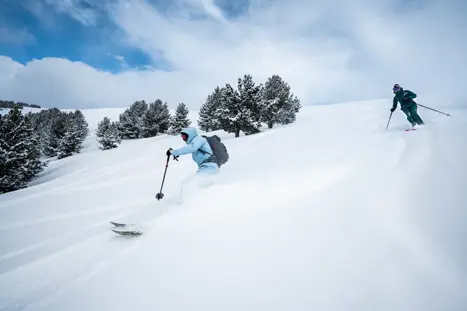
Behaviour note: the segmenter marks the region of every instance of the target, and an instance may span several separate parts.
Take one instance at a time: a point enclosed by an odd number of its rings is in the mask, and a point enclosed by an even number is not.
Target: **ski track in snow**
[[[136,212],[125,212],[118,214],[115,211],[125,208],[137,207],[141,208],[141,202],[133,205],[126,205],[122,206],[117,209],[113,208],[104,210],[110,212],[105,220],[100,220],[94,223],[90,224],[83,228],[74,229],[72,226],[71,231],[59,236],[45,240],[41,242],[13,252],[4,255],[0,257],[0,266],[5,266],[4,260],[10,259],[12,261],[17,265],[20,259],[16,258],[20,255],[26,255],[28,260],[32,259],[30,252],[37,249],[45,246],[49,249],[55,245],[56,250],[68,245],[71,240],[75,239],[74,236],[79,239],[86,235],[92,236],[95,230],[89,230],[95,227],[99,227],[118,217],[126,216],[138,213]],[[29,222],[22,224],[15,224],[8,228],[1,228],[0,230],[9,230],[25,226],[30,226],[44,222],[51,222],[71,218],[72,220],[76,220],[77,216],[90,215],[98,214],[100,212],[88,212],[77,214],[71,214],[54,217],[47,219],[40,219],[36,222]],[[86,234],[86,231],[93,231],[88,234]],[[150,201],[146,199],[146,205]],[[0,268],[0,274],[3,272]],[[143,207],[148,208],[148,206],[144,206]]]
[[[436,149],[436,122],[447,122],[438,116],[423,111],[423,116],[429,125],[414,132],[404,132],[406,119],[393,115],[388,131],[384,131],[388,116],[386,105],[383,109],[378,102],[368,102],[305,108],[296,123],[254,135],[233,139],[222,135],[232,157],[220,174],[219,184],[208,187],[201,193],[191,193],[181,205],[176,205],[180,183],[196,170],[189,156],[177,162],[171,160],[164,188],[165,198],[159,202],[153,197],[159,190],[165,159],[163,154],[168,146],[181,146],[178,137],[166,137],[129,142],[112,151],[90,151],[53,163],[30,188],[0,197],[0,232],[5,238],[0,253],[0,310],[79,310],[91,308],[95,310],[125,310],[133,304],[128,300],[132,291],[122,293],[121,305],[108,297],[120,294],[101,287],[108,276],[121,273],[133,282],[144,273],[147,295],[136,295],[140,284],[135,284],[134,294],[141,299],[135,308],[165,309],[172,297],[173,310],[192,308],[226,310],[249,307],[282,310],[292,308],[295,295],[282,290],[283,300],[278,304],[266,280],[263,291],[270,289],[269,305],[259,295],[256,300],[233,300],[230,306],[216,304],[215,294],[226,295],[221,286],[211,287],[201,280],[199,286],[213,290],[213,304],[185,296],[187,286],[180,282],[184,270],[192,260],[200,260],[202,250],[191,254],[195,259],[165,256],[162,249],[183,255],[183,244],[184,230],[210,228],[218,224],[233,225],[224,219],[248,221],[249,217],[273,213],[295,215],[298,226],[304,221],[300,211],[305,207],[311,222],[323,217],[322,241],[316,239],[313,225],[306,234],[326,256],[328,248],[343,247],[342,255],[355,264],[361,261],[363,253],[367,252],[387,266],[387,251],[406,252],[400,272],[393,266],[388,266],[386,274],[388,297],[398,297],[387,306],[398,310],[416,293],[425,295],[421,288],[417,291],[417,280],[403,279],[407,293],[396,296],[397,274],[409,273],[448,290],[465,286],[465,270],[460,271],[452,254],[438,252],[439,245],[435,243],[408,211],[420,195],[419,188],[441,150]],[[325,291],[334,297],[330,284],[322,280],[322,298],[312,302],[304,292],[297,309],[307,309],[306,305],[320,309],[343,310],[347,296],[336,292],[337,298],[327,301]],[[137,222],[145,231],[140,237],[123,237],[110,232],[110,221]],[[351,302],[360,310],[372,310],[385,300],[379,296],[381,286],[367,289],[372,301],[358,300],[358,294]],[[353,231],[361,241],[353,247],[340,244],[342,237],[333,230]],[[412,306],[406,310],[435,310],[439,305],[422,302],[421,297],[413,297]],[[452,292],[439,302],[451,301],[453,306],[467,305],[456,290]],[[238,273],[237,277],[247,280],[242,286],[233,282],[230,288],[244,294],[249,286],[247,274]],[[300,276],[294,275],[293,258],[286,284],[300,283]],[[373,243],[366,231],[393,246],[386,248]],[[206,199],[230,198],[221,205],[206,205]],[[355,276],[347,276],[342,282],[349,282],[349,293],[355,286]],[[219,252],[206,250],[208,256],[228,261]],[[125,271],[118,270],[134,260],[135,267]],[[318,276],[325,275],[328,268],[324,267],[313,272]],[[174,281],[163,278],[173,267]],[[150,270],[149,274],[139,271],[137,262]],[[363,276],[359,284],[368,285],[370,276]],[[99,293],[103,301],[97,305],[91,304]],[[247,260],[248,254],[237,254],[239,262]],[[201,222],[194,217],[203,214],[210,218]],[[203,234],[193,230],[193,243]],[[312,264],[303,274],[313,276]],[[182,224],[178,230],[171,229],[175,221]],[[258,256],[268,256],[255,249],[250,249]],[[374,245],[376,250],[363,249],[367,245]],[[336,271],[346,271],[344,266],[336,266]],[[166,248],[172,244],[180,253]],[[207,243],[216,237],[205,235]],[[292,248],[290,256],[301,254]],[[319,260],[305,253],[304,258]],[[305,289],[297,285],[296,294]],[[150,266],[150,260],[162,261]],[[195,271],[185,273],[187,278]],[[110,288],[120,287],[112,283]]]
[[[114,214],[113,216],[82,228],[73,229],[65,235],[48,240],[12,254],[3,255],[0,259],[0,266],[4,266],[3,260],[11,258],[17,267],[9,271],[0,271],[0,288],[5,289],[0,296],[14,300],[19,309],[65,288],[69,285],[84,280],[103,267],[107,266],[106,262],[110,260],[117,260],[119,253],[131,249],[127,243],[128,238],[109,234],[110,228],[114,227],[109,222],[116,219],[134,214],[142,214],[138,212],[128,212],[120,214]],[[168,210],[167,204],[154,210],[154,198],[151,203],[141,207],[146,208],[146,220],[139,223],[142,227]],[[22,258],[13,258],[26,252],[46,247],[45,251],[50,255],[43,255],[44,249],[40,249],[37,255],[29,253],[23,260],[29,261],[22,265]],[[25,284],[29,278],[43,281],[39,283]],[[19,297],[14,293],[19,286],[24,289]],[[17,309],[9,307],[9,311]],[[136,240],[130,243],[138,244]],[[57,274],[57,269],[63,273]]]
[[[132,174],[126,177],[121,177],[113,182],[105,181],[106,177],[111,177],[117,175],[121,172],[128,170],[128,168],[148,161],[147,156],[133,159],[125,164],[120,162],[117,164],[104,168],[96,168],[94,165],[87,169],[81,169],[72,173],[72,176],[65,176],[64,180],[55,182],[63,185],[59,186],[54,186],[47,190],[40,189],[40,191],[36,191],[31,194],[12,200],[8,204],[14,204],[30,200],[34,198],[44,196],[45,194],[66,193],[93,189],[100,186],[111,186],[115,184],[120,183],[124,180],[135,179],[143,175],[149,175],[155,173],[149,170],[138,174]],[[44,187],[46,184],[38,185]],[[94,172],[93,169],[97,169]],[[92,182],[97,182],[98,184],[94,183]]]

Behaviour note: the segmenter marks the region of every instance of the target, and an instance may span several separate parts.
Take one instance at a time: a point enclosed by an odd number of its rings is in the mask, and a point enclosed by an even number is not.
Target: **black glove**
[[[166,153],[167,156],[170,156],[171,155],[171,151],[174,149],[170,148],[169,148]]]
[[[397,109],[393,107],[393,108],[390,109],[391,112],[393,112]]]

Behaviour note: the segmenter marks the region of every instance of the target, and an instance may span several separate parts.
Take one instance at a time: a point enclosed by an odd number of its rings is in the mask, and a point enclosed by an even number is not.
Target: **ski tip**
[[[110,222],[111,224],[118,227],[133,226],[135,226],[135,224],[131,224],[119,223],[111,221]]]

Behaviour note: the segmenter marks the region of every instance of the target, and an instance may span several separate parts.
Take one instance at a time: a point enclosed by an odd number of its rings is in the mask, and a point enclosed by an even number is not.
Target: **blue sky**
[[[0,0],[0,93],[5,99],[35,103],[47,107],[124,107],[141,98],[150,101],[160,98],[174,107],[181,101],[196,110],[216,86],[236,83],[237,78],[247,73],[252,74],[256,83],[263,83],[273,74],[281,75],[305,105],[391,97],[392,84],[399,83],[431,100],[440,95],[436,90],[442,89],[453,98],[462,98],[467,74],[462,68],[467,67],[466,1],[404,0],[354,1],[332,0],[315,1],[299,0]]]
[[[24,34],[24,40],[8,39],[0,40],[0,55],[6,55],[23,64],[35,58],[54,57],[66,58],[75,61],[82,61],[96,68],[112,72],[118,72],[126,69],[126,65],[137,68],[141,68],[150,65],[160,68],[167,68],[168,66],[163,59],[158,63],[152,63],[150,57],[140,49],[120,43],[121,31],[97,6],[90,6],[88,2],[77,2],[97,13],[98,17],[95,24],[86,25],[66,13],[60,12],[52,5],[48,4],[42,0],[34,0],[35,4],[31,1],[19,0],[2,0],[0,4],[0,26],[13,32],[15,31]],[[125,59],[125,64],[121,62],[121,57]]]
[[[84,22],[60,8],[56,3],[60,1],[49,0],[0,0],[0,28],[3,28],[3,32],[10,32],[11,36],[0,36],[0,55],[6,55],[23,64],[35,58],[54,57],[66,58],[73,61],[82,61],[96,68],[115,73],[132,68],[143,69],[147,66],[165,70],[171,70],[170,62],[161,55],[158,59],[154,59],[138,47],[130,46],[121,40],[122,30],[116,25],[103,8],[107,5],[111,5],[113,1],[101,0],[74,0],[70,2],[79,9],[92,11],[92,18]],[[234,19],[242,15],[248,8],[248,0],[231,1],[227,0],[216,0],[215,3],[227,18]],[[168,14],[176,8],[171,0],[150,0],[149,2],[161,12]],[[207,14],[197,14],[197,18],[207,18]]]

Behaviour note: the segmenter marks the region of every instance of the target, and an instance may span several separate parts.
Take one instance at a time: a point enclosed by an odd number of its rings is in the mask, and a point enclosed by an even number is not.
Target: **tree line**
[[[118,121],[111,121],[108,117],[104,117],[98,124],[96,134],[97,140],[101,145],[100,149],[105,150],[115,148],[124,140],[154,137],[160,134],[176,135],[184,128],[189,126],[191,122],[188,118],[189,111],[184,103],[179,103],[173,116],[170,113],[167,103],[163,103],[161,99],[158,99],[150,104],[143,100],[135,102],[120,115]]]
[[[218,130],[223,130],[230,133],[235,133],[235,137],[239,137],[241,132],[250,135],[260,132],[262,125],[266,124],[269,129],[277,124],[286,125],[294,122],[301,107],[300,101],[291,91],[291,87],[278,75],[273,75],[263,84],[256,85],[251,75],[247,74],[238,79],[236,89],[227,83],[223,88],[217,86],[207,98],[199,112],[198,124],[200,129],[207,132]],[[98,125],[97,136],[103,150],[107,149],[116,148],[123,139],[134,139],[152,137],[162,133],[178,134],[181,129],[190,125],[188,118],[189,111],[183,102],[178,105],[174,116],[170,115],[167,105],[159,99],[149,104],[144,101],[138,101],[134,103],[120,116],[118,121],[111,122],[109,118],[104,118]]]
[[[21,109],[24,107],[39,108],[41,108],[41,106],[34,104],[30,104],[22,102],[16,102],[12,101],[0,100],[0,108],[14,108],[15,104],[16,105]]]
[[[89,126],[81,111],[65,112],[56,108],[46,109],[36,112],[20,113],[21,105],[16,104],[6,115],[0,117],[0,194],[23,188],[48,165],[48,158],[54,157],[61,159],[77,154],[83,149],[83,143],[89,134]],[[222,87],[217,86],[207,97],[199,112],[198,124],[200,129],[207,132],[221,130],[240,136],[240,132],[250,135],[260,132],[263,124],[270,128],[277,124],[289,124],[294,122],[301,107],[299,99],[291,92],[290,86],[278,75],[273,75],[264,84],[255,84],[251,75],[245,75],[238,79],[236,89],[227,83]],[[170,114],[167,103],[157,98],[154,102],[136,101],[120,115],[118,120],[112,121],[106,116],[99,122],[95,134],[101,150],[115,149],[123,140],[147,138],[161,134],[178,135],[182,129],[191,125],[188,115],[189,111],[185,103],[178,103],[174,115]]]

